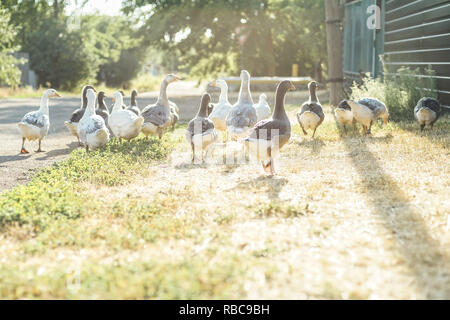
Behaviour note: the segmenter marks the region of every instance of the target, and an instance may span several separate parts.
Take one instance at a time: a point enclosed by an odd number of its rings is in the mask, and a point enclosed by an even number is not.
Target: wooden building
[[[359,78],[361,74],[370,73],[374,77],[380,77],[383,73],[380,55],[384,57],[385,64],[390,73],[395,73],[400,67],[405,66],[414,69],[419,68],[422,72],[421,77],[426,77],[424,70],[430,65],[434,71],[439,93],[439,99],[444,106],[450,106],[450,0],[341,0],[344,10],[344,54],[343,59],[344,77],[348,83]],[[378,28],[374,28],[370,25],[375,8],[379,8]]]

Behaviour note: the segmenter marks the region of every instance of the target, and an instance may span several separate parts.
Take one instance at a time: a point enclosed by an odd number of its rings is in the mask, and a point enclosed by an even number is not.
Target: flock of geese
[[[218,103],[212,106],[210,94],[206,93],[202,96],[198,114],[189,122],[186,132],[186,139],[192,149],[192,163],[198,158],[203,160],[211,146],[217,141],[218,135],[217,131],[222,131],[225,141],[231,140],[241,142],[245,151],[249,151],[260,161],[265,172],[275,174],[274,158],[291,137],[291,124],[285,109],[285,97],[288,92],[296,89],[290,80],[282,81],[278,84],[275,95],[275,105],[272,113],[265,94],[261,95],[258,103],[254,104],[250,90],[250,74],[244,69],[241,73],[241,86],[237,102],[232,106],[228,99],[228,87],[226,81],[219,79],[213,82],[210,86],[220,88],[221,92]],[[147,106],[141,111],[136,101],[137,91],[133,89],[130,106],[125,105],[123,101],[124,95],[121,91],[114,93],[111,112],[103,101],[106,96],[104,92],[97,93],[93,86],[87,85],[82,90],[82,106],[73,112],[70,120],[65,122],[66,128],[77,138],[80,145],[84,145],[87,151],[104,146],[110,139],[111,135],[119,139],[132,140],[142,133],[147,137],[151,135],[161,138],[168,128],[174,128],[179,119],[179,107],[167,97],[167,87],[172,83],[182,79],[169,73],[162,81],[159,97],[155,104]],[[346,131],[348,126],[353,126],[357,123],[361,123],[365,135],[371,135],[372,124],[381,118],[386,124],[389,119],[389,111],[384,103],[374,98],[365,98],[357,101],[343,100],[334,111],[337,121]],[[47,89],[42,96],[39,110],[27,113],[17,125],[22,136],[22,146],[21,153],[29,153],[25,148],[26,140],[39,141],[38,152],[42,152],[41,141],[47,135],[50,126],[49,115],[49,98],[61,97],[55,89]],[[304,134],[309,130],[313,132],[313,138],[326,117],[317,95],[318,83],[312,80],[308,86],[310,96],[308,101],[303,103],[297,115],[298,122]],[[432,127],[441,115],[441,106],[437,100],[430,98],[422,98],[413,111],[422,131],[427,125]]]

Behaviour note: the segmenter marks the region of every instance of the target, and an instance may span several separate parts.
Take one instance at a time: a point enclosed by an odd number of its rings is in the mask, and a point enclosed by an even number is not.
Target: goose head
[[[319,84],[315,81],[311,81],[308,85],[308,89],[310,90],[314,90],[314,91],[318,89],[319,88]]]
[[[259,104],[262,104],[267,102],[267,95],[263,93],[263,94],[260,95],[259,100]]]
[[[134,89],[131,94],[132,97],[137,97],[138,95],[138,91],[135,89]]]
[[[100,91],[98,94],[98,101],[103,101],[103,99],[107,97],[105,93],[106,92]]]
[[[48,89],[47,91],[46,89],[45,95],[49,98],[61,97],[61,95],[54,89]]]
[[[240,76],[241,80],[244,81],[249,81],[250,79],[250,73],[246,70],[242,70]]]
[[[176,75],[172,74],[168,74],[164,79],[164,80],[167,84],[178,81],[182,80],[182,78]]]
[[[215,81],[211,83],[211,87],[226,88],[227,86],[227,85],[226,81],[221,79],[219,79],[215,80]]]
[[[116,105],[120,106],[121,107],[123,103],[123,93],[122,91],[118,91],[114,93],[112,100],[115,104]]]

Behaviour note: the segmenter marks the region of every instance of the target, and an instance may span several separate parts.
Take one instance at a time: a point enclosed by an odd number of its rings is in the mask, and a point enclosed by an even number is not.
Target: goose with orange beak
[[[26,114],[18,124],[18,128],[22,136],[22,144],[21,153],[24,154],[30,153],[24,147],[26,140],[32,141],[39,140],[39,149],[35,152],[44,152],[41,148],[41,142],[48,133],[50,125],[49,116],[49,98],[61,97],[57,91],[53,89],[47,89],[44,93],[41,99],[40,106],[39,110],[30,112]]]
[[[175,108],[174,104],[169,101],[167,95],[167,89],[168,85],[174,82],[181,80],[181,78],[172,74],[168,74],[163,80],[161,85],[160,92],[157,102],[153,105],[149,105],[142,111],[141,115],[144,119],[144,122],[142,126],[142,131],[147,137],[150,135],[157,135],[161,139],[164,132],[167,127],[171,125],[174,125],[175,117],[174,111],[179,108]]]

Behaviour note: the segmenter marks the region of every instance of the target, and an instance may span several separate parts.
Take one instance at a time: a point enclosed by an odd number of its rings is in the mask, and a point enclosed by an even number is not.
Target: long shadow
[[[67,155],[71,153],[72,151],[73,150],[78,147],[78,143],[77,142],[73,142],[69,144],[68,143],[67,147],[56,149],[46,152],[44,152],[42,157],[35,158],[37,159],[35,160],[44,161],[53,158],[57,156]]]
[[[316,155],[320,153],[325,144],[322,140],[318,139],[311,140],[305,139],[300,140],[302,141],[295,140],[294,143],[301,147],[305,147],[311,150],[311,154]]]
[[[440,243],[431,237],[420,214],[413,208],[404,192],[398,186],[395,181],[388,176],[375,156],[368,150],[367,143],[373,139],[361,139],[361,143],[353,146],[350,140],[343,138],[343,142],[367,192],[368,199],[376,214],[380,215],[386,228],[393,234],[397,249],[403,256],[409,268],[416,278],[416,286],[430,299],[450,299],[450,258],[441,248]],[[434,291],[439,287],[440,291]]]
[[[274,200],[279,198],[279,195],[284,186],[288,183],[288,180],[284,178],[266,176],[264,175],[246,182],[242,182],[236,185],[233,189],[243,189],[247,190],[249,188],[264,189],[264,187],[267,191],[269,199]]]
[[[16,154],[18,155],[4,156],[0,156],[0,164],[3,164],[9,162],[13,162],[21,160],[26,160],[32,156],[32,154],[23,155],[21,154]]]

